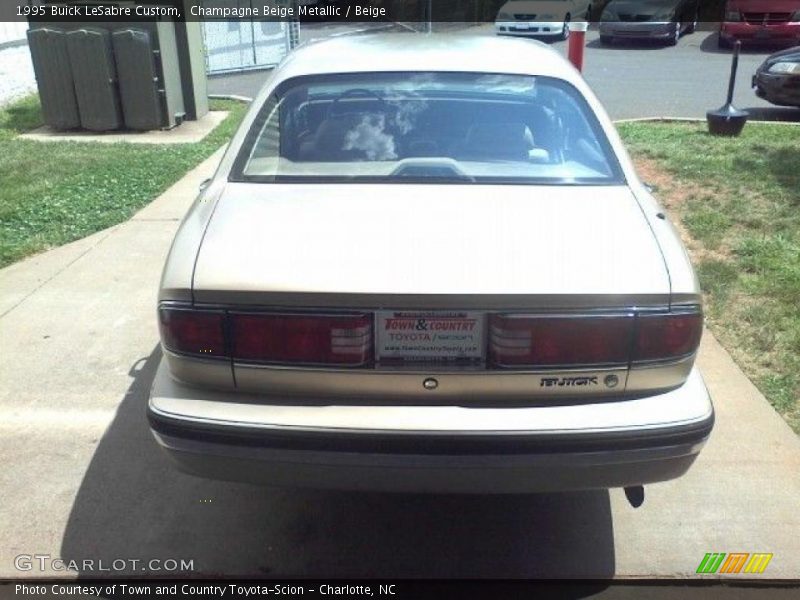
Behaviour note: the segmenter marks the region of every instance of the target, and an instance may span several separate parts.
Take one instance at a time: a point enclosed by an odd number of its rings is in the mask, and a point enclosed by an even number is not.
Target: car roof
[[[304,75],[347,72],[438,71],[497,73],[550,76],[574,82],[580,75],[561,55],[546,45],[538,41],[473,35],[392,33],[344,36],[303,45],[287,56],[276,71],[281,80]]]

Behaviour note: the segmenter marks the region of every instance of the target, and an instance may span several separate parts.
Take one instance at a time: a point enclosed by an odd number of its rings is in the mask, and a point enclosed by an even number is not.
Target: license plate
[[[484,313],[473,311],[378,311],[376,315],[376,348],[378,363],[385,364],[441,363],[459,364],[481,364],[485,358],[486,318]]]
[[[767,29],[759,29],[755,34],[755,38],[760,39],[766,39],[771,37],[771,32]]]

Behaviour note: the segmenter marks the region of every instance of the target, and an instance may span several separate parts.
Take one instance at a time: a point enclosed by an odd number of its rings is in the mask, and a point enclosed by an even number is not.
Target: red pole
[[[588,22],[584,21],[569,22],[570,35],[568,41],[568,59],[580,72],[583,69],[585,42],[586,31],[588,30]]]

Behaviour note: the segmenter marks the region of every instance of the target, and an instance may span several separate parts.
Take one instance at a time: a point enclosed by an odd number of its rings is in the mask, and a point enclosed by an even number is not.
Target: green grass
[[[41,142],[19,139],[17,135],[41,125],[40,107],[37,96],[31,96],[0,110],[0,268],[34,253],[78,239],[126,220],[230,139],[247,107],[239,102],[213,101],[212,110],[230,110],[229,117],[201,142],[190,144],[151,145],[115,143]]]
[[[667,174],[671,184],[655,192],[700,246],[692,254],[705,296],[709,325],[744,370],[796,432],[800,433],[800,127],[775,124],[748,124],[740,138],[717,138],[706,134],[705,124],[673,123],[626,123],[618,127],[635,159],[648,159]]]

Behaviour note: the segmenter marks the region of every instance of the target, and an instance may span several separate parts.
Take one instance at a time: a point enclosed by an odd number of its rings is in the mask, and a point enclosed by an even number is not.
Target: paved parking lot
[[[613,118],[619,119],[661,116],[698,118],[704,117],[707,110],[717,108],[725,102],[731,65],[731,51],[717,49],[717,32],[701,31],[683,37],[677,46],[673,47],[650,43],[622,42],[609,47],[600,45],[596,31],[590,31],[587,37],[585,76]],[[778,108],[757,97],[751,88],[751,77],[757,68],[775,48],[747,48],[741,53],[734,99],[735,106],[751,111],[754,118],[800,120],[800,110]]]
[[[13,563],[19,554],[44,554],[69,560],[160,559],[193,560],[194,575],[283,576],[463,577],[666,578],[692,575],[706,552],[774,552],[767,577],[791,578],[800,573],[800,513],[796,510],[800,489],[800,441],[708,333],[698,360],[717,408],[717,424],[709,443],[688,475],[678,481],[648,486],[643,507],[632,509],[621,490],[527,496],[438,496],[330,493],[282,490],[203,480],[176,473],[151,438],[144,415],[148,392],[160,356],[154,311],[159,273],[172,236],[199,183],[214,170],[214,156],[127,223],[0,270],[0,480],[0,577],[20,576]],[[25,576],[53,576],[53,571],[32,571]],[[99,575],[85,568],[83,576]]]
[[[704,117],[707,110],[719,107],[725,102],[730,71],[731,52],[717,49],[717,34],[712,31],[701,31],[683,37],[676,48],[658,44],[629,42],[607,47],[600,45],[596,30],[587,33],[587,44],[584,75],[613,118],[674,117],[695,118]],[[737,107],[750,110],[754,118],[800,121],[800,109],[774,107],[754,94],[750,86],[751,77],[755,70],[774,49],[764,48],[746,48],[741,55],[738,80],[734,101]],[[265,80],[268,71],[253,72],[211,78],[209,88],[212,93],[254,96]],[[494,35],[493,24],[465,28],[457,32],[469,35]],[[304,42],[326,35],[326,30],[308,27],[302,29]],[[556,42],[552,46],[566,54],[567,42]],[[416,35],[398,27],[399,34]],[[341,26],[335,33],[343,33]],[[448,31],[457,31],[448,26]]]

